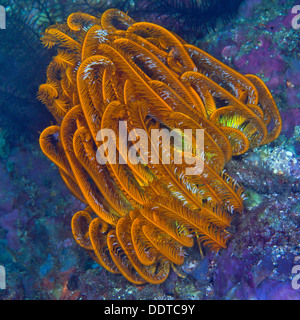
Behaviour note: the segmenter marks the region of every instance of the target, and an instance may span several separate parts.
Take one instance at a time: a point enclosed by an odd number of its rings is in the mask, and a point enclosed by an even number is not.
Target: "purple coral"
[[[294,108],[296,109],[290,109],[286,111],[281,111],[282,125],[282,134],[283,132],[286,136],[290,137],[293,135],[295,126],[296,126],[300,124],[300,108],[298,109]]]
[[[249,73],[262,75],[266,79],[266,83],[270,90],[275,89],[280,85],[284,85],[284,76],[283,72],[285,68],[285,63],[283,58],[281,54],[274,48],[272,48],[272,43],[270,39],[265,37],[258,38],[257,46],[254,48],[247,54],[239,56],[234,59],[234,66],[238,68],[241,72],[245,74]]]
[[[267,279],[257,288],[256,293],[257,299],[262,300],[299,300],[300,298],[300,292],[292,288],[291,283],[291,281],[283,282]]]

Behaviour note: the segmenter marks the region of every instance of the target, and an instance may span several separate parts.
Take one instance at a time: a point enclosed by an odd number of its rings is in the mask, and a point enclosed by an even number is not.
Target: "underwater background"
[[[299,190],[300,172],[300,29],[291,24],[296,14],[291,11],[298,1],[271,1],[263,0],[225,1],[112,1],[30,1],[0,1],[0,5],[6,7],[6,28],[0,30],[0,263],[6,269],[6,289],[0,289],[0,300],[49,299],[73,300],[108,299],[137,300],[148,299],[168,300],[181,299],[197,300],[204,299],[300,299],[300,289],[292,285],[300,249],[299,236],[300,214]],[[59,175],[57,168],[43,155],[38,142],[40,131],[55,121],[47,109],[36,98],[39,85],[45,81],[46,68],[54,52],[44,48],[39,39],[46,26],[64,21],[71,12],[80,11],[95,15],[113,7],[126,11],[137,21],[150,21],[172,30],[190,43],[194,44],[243,74],[254,74],[262,78],[271,91],[282,117],[282,133],[275,141],[268,145],[257,148],[231,160],[226,166],[226,170],[244,187],[247,197],[242,214],[234,216],[230,230],[234,234],[225,250],[220,250],[217,254],[207,253],[202,259],[197,246],[190,249],[183,265],[178,268],[178,274],[172,271],[168,279],[161,285],[151,285],[135,286],[119,275],[110,274],[96,263],[73,240],[70,222],[73,213],[83,209],[82,203],[72,196]]]

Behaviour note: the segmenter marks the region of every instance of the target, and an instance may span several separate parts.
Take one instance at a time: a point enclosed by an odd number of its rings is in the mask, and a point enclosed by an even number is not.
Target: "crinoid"
[[[171,266],[183,264],[187,247],[192,247],[195,239],[202,245],[215,252],[226,247],[230,234],[225,230],[230,224],[232,214],[243,210],[243,189],[224,170],[224,166],[233,156],[276,139],[281,129],[280,115],[269,91],[260,79],[253,75],[242,75],[196,47],[188,44],[175,34],[155,24],[134,21],[126,14],[116,9],[110,9],[97,18],[83,13],[74,13],[69,16],[66,23],[48,27],[41,41],[48,47],[57,46],[59,51],[47,68],[47,82],[39,87],[39,97],[57,120],[57,124],[46,128],[40,137],[41,150],[58,166],[62,178],[73,194],[86,205],[86,210],[78,212],[73,216],[71,224],[74,237],[77,243],[89,252],[94,259],[110,272],[123,274],[131,283],[140,284],[146,282],[157,284],[166,280]],[[189,147],[182,151],[175,142],[176,134],[167,141],[155,140],[151,134],[157,132],[176,132],[178,140]],[[204,142],[202,152],[197,149],[197,129],[203,133]],[[188,174],[187,169],[195,168],[198,159],[202,166],[199,172]],[[110,146],[115,146],[115,152],[110,152]],[[111,137],[102,132],[114,133]],[[189,163],[182,158],[196,161]],[[190,139],[184,139],[189,134]]]

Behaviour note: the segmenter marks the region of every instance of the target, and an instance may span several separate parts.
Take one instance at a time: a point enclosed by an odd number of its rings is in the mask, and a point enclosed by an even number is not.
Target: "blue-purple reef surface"
[[[291,22],[294,16],[291,11],[296,1],[245,0],[240,9],[238,17],[225,26],[219,27],[204,38],[194,42],[198,46],[243,74],[252,73],[262,78],[270,89],[279,108],[283,122],[282,134],[274,143],[252,150],[230,162],[226,169],[238,182],[244,185],[247,198],[243,214],[234,216],[230,231],[233,235],[226,250],[220,250],[218,254],[206,253],[202,259],[197,246],[189,250],[184,265],[178,267],[177,273],[172,272],[166,282],[157,286],[153,285],[135,286],[126,281],[123,277],[106,272],[91,259],[73,240],[69,222],[74,212],[82,209],[82,204],[71,195],[64,185],[55,166],[43,156],[36,141],[8,148],[5,139],[5,133],[0,130],[0,264],[6,268],[6,290],[0,290],[0,299],[125,299],[129,300],[154,299],[196,299],[300,299],[300,290],[292,286],[293,268],[297,263],[296,257],[300,256],[300,203],[299,199],[300,183],[300,29],[293,29]]]

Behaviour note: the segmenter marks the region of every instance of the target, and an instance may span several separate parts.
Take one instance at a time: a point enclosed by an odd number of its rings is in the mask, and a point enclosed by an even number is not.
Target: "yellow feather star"
[[[256,147],[270,142],[277,138],[281,130],[281,119],[274,100],[264,83],[254,75],[242,75],[198,48],[185,43],[181,38],[158,25],[144,22],[137,23],[126,14],[116,9],[109,9],[99,19],[84,13],[72,13],[64,24],[51,26],[45,31],[42,41],[47,48],[58,46],[58,55],[54,57],[47,70],[47,82],[40,86],[38,98],[46,105],[57,121],[56,125],[45,128],[40,137],[41,149],[58,167],[63,180],[74,195],[88,206],[86,210],[75,213],[71,222],[74,239],[82,247],[103,267],[113,273],[120,273],[133,284],[151,283],[160,284],[167,278],[170,268],[183,264],[186,253],[185,247],[192,247],[195,240],[215,252],[227,246],[229,235],[226,229],[230,224],[233,211],[241,212],[243,208],[243,188],[224,172],[224,166],[233,156],[244,153],[251,147]],[[203,172],[197,175],[185,175],[186,163],[177,164],[174,157],[183,155],[174,144],[170,144],[169,164],[161,161],[166,152],[164,144],[155,144],[149,132],[153,130],[204,129]],[[130,161],[124,164],[114,160],[126,157],[127,153],[119,144],[122,135],[116,135],[116,155],[105,153],[111,161],[106,165],[97,160],[96,151],[107,143],[99,139],[98,131],[104,129],[120,133],[119,121],[127,124],[127,133],[144,129],[146,149],[134,149],[142,161],[137,163]],[[149,148],[160,161],[155,163]],[[128,140],[128,147],[136,148],[135,144]]]

